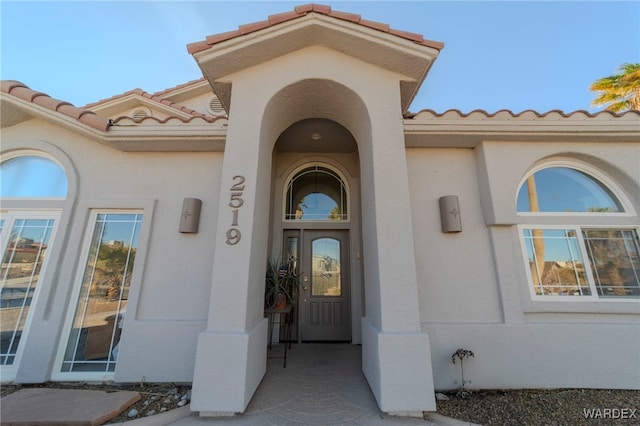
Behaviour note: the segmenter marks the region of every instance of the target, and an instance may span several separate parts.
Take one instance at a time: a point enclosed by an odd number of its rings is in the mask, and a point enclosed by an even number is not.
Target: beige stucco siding
[[[493,323],[502,322],[502,317],[488,231],[484,223],[480,202],[474,153],[472,149],[407,149],[407,156],[416,261],[419,287],[421,323],[447,323],[472,322]],[[442,232],[438,199],[446,194],[459,196],[463,232],[450,234]]]
[[[422,325],[430,337],[435,389],[451,389],[459,386],[459,365],[451,364],[451,354],[458,348],[471,349],[477,356],[465,362],[465,379],[468,387],[493,388],[586,387],[637,389],[640,383],[637,355],[640,351],[637,302],[633,300],[602,299],[595,301],[532,300],[517,225],[618,226],[638,227],[640,151],[638,144],[612,143],[608,144],[541,142],[486,142],[473,149],[407,149],[409,169]],[[606,183],[624,205],[625,213],[614,215],[519,215],[515,212],[518,187],[535,166],[555,162],[584,168]],[[463,231],[458,234],[442,234],[437,199],[444,195],[459,196]],[[616,363],[602,362],[614,358]]]
[[[147,381],[191,381],[193,376],[193,361],[197,335],[206,325],[211,277],[215,232],[222,153],[129,153],[117,151],[50,124],[33,120],[2,130],[3,153],[15,149],[32,148],[48,152],[66,166],[70,181],[69,200],[62,213],[71,215],[69,226],[61,226],[56,236],[57,249],[63,251],[58,264],[48,266],[54,277],[37,304],[48,308],[42,312],[38,310],[25,347],[23,365],[42,365],[21,373],[24,381],[42,380],[59,347],[60,327],[67,313],[66,307],[75,303],[73,290],[78,283],[84,264],[83,242],[86,236],[91,209],[145,209],[143,225],[149,232],[143,233],[139,244],[145,255],[137,259],[130,295],[116,379],[122,381],[138,381],[143,375]],[[199,232],[195,234],[182,234],[178,231],[184,197],[194,197],[203,200]]]

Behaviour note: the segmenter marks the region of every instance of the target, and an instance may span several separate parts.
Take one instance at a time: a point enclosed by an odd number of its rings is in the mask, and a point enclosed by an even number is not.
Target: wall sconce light
[[[462,231],[461,218],[458,197],[456,196],[451,195],[445,196],[439,198],[442,232],[447,233],[456,233]]]
[[[181,217],[179,231],[181,233],[197,233],[198,231],[200,213],[202,202],[200,199],[194,198],[184,198]]]

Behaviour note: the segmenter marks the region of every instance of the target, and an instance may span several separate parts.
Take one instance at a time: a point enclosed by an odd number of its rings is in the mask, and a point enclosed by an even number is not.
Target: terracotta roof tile
[[[163,119],[160,119],[156,117],[147,116],[140,119],[135,119],[131,117],[127,116],[122,116],[112,119],[113,126],[122,123],[139,123],[147,121],[159,124],[167,124],[175,121],[185,123],[196,122],[201,120],[209,123],[213,123],[219,120],[228,121],[228,118],[225,116],[219,116],[215,117],[213,116],[199,115],[195,116],[186,119],[181,117],[174,116],[170,116]]]
[[[187,45],[187,50],[189,54],[193,54],[207,49],[210,47],[207,41],[203,41],[190,43]]]
[[[162,97],[163,94],[199,82],[204,81],[204,77],[200,79],[194,80],[162,91],[151,94],[141,89],[137,88],[112,97],[110,98],[104,99],[94,103],[86,105],[86,108],[90,108],[108,102],[122,98],[129,95],[134,94],[145,98],[157,103],[185,113],[195,117],[205,118],[206,119],[213,118],[213,116],[201,113],[187,107],[172,102]],[[169,118],[173,117],[184,121],[183,118],[175,116],[170,116]]]
[[[424,116],[428,115],[434,117],[440,118],[446,116],[456,116],[460,118],[466,118],[475,115],[480,115],[486,118],[491,118],[501,116],[506,116],[516,118],[529,116],[533,115],[538,118],[548,118],[553,117],[564,118],[568,118],[581,116],[591,118],[606,116],[617,118],[625,116],[634,115],[640,117],[640,110],[631,110],[619,113],[606,110],[591,113],[585,110],[579,110],[568,112],[556,109],[541,113],[530,109],[517,113],[510,110],[502,109],[490,114],[486,110],[478,109],[465,113],[457,109],[451,109],[441,112],[437,112],[431,109],[424,109],[414,113],[409,113],[405,114],[405,119],[416,119],[420,115]]]
[[[267,18],[270,25],[275,25],[284,22],[292,20],[302,16],[306,15],[306,13],[297,13],[294,11],[288,11],[290,12],[285,12],[277,14],[271,15]]]
[[[358,14],[336,11],[331,11],[328,15],[336,18],[356,23],[359,23],[361,20],[361,16]]]
[[[84,108],[91,108],[98,105],[114,100],[127,96],[131,94],[136,94],[141,95],[139,94],[146,93],[141,89],[137,88],[125,92],[121,94],[115,95],[111,97],[99,100],[95,102],[91,103],[85,105]]]
[[[388,33],[414,42],[419,44],[440,50],[444,47],[444,43],[425,39],[421,34],[392,29],[388,24],[362,19],[360,15],[352,13],[337,11],[333,11],[330,6],[315,4],[311,3],[294,7],[293,11],[285,12],[268,16],[267,20],[239,26],[238,30],[207,36],[205,40],[188,44],[187,51],[191,54],[206,50],[215,44],[257,31],[285,22],[302,17],[310,13],[316,13],[351,22],[376,30]]]
[[[420,43],[424,40],[422,35],[420,34],[404,31],[394,29],[390,29],[388,33],[398,36]]]
[[[201,77],[201,78],[193,80],[187,82],[173,87],[167,88],[157,92],[153,93],[154,96],[161,96],[167,93],[177,90],[205,81],[205,77]]]
[[[259,21],[261,22],[257,22],[239,26],[238,29],[241,34],[246,34],[266,28],[270,26],[270,23],[267,21]]]
[[[240,35],[243,35],[237,30],[233,30],[235,31],[231,31],[223,33],[207,36],[206,39],[207,49],[210,45],[214,44],[234,38]]]
[[[73,118],[84,124],[101,131],[107,131],[110,125],[109,120],[99,116],[92,112],[85,109],[75,107],[70,103],[53,98],[46,94],[33,90],[19,81],[7,80],[1,82],[0,91],[9,95],[37,105],[46,109],[60,113]]]
[[[359,22],[360,24],[371,28],[374,29],[385,32],[389,32],[390,28],[388,24],[362,19]]]

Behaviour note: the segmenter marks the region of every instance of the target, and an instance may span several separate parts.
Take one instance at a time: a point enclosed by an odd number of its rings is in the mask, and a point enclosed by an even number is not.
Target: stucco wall
[[[446,323],[469,322],[496,323],[503,322],[491,252],[491,244],[487,228],[484,224],[480,202],[474,153],[472,149],[407,149],[407,156],[409,172],[416,263],[418,272],[421,318],[422,323]],[[457,195],[459,199],[463,231],[459,233],[442,233],[438,199],[446,195]]]
[[[638,227],[640,147],[636,144],[610,143],[544,143],[486,142],[474,149],[408,149],[407,154],[411,183],[411,202],[418,270],[422,327],[430,336],[435,389],[453,389],[461,385],[459,364],[452,365],[451,356],[458,347],[474,351],[475,357],[465,361],[465,379],[469,388],[558,388],[563,387],[640,388],[640,308],[637,299],[581,301],[534,301],[531,296],[517,224],[613,225]],[[526,217],[516,214],[516,198],[519,185],[534,166],[557,160],[590,168],[615,186],[616,195],[624,200],[626,213],[613,217],[566,216]],[[441,233],[438,200],[441,195],[459,195],[463,231],[457,235]]]
[[[222,153],[130,153],[120,152],[52,125],[34,120],[2,131],[3,152],[18,148],[30,147],[55,153],[63,152],[75,169],[77,190],[70,190],[71,204],[67,203],[64,210],[71,210],[70,226],[59,227],[56,239],[66,244],[57,246],[63,253],[57,264],[49,264],[47,274],[55,277],[47,289],[43,289],[28,337],[18,377],[18,381],[40,381],[48,378],[58,346],[67,306],[73,306],[72,287],[76,285],[85,263],[81,247],[86,234],[91,208],[112,208],[145,209],[140,244],[129,298],[116,379],[120,381],[139,381],[143,377],[148,381],[191,381],[197,335],[206,325],[211,277],[211,264],[217,209]],[[195,234],[180,234],[178,230],[183,200],[186,196],[203,200],[199,232]]]

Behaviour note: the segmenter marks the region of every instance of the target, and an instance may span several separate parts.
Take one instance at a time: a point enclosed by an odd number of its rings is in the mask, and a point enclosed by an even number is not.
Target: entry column
[[[393,414],[422,416],[422,411],[436,411],[428,334],[421,330],[418,292],[406,155],[402,117],[393,107],[401,102],[392,101],[398,97],[397,86],[384,88],[381,84],[369,103],[371,114],[371,133],[368,143],[361,143],[362,197],[363,230],[366,316],[362,320],[363,346],[363,371],[382,410]],[[383,106],[377,99],[386,99]]]
[[[244,106],[242,96],[236,99],[234,95],[233,104],[244,114],[230,116],[224,156],[218,211],[213,269],[207,329],[199,335],[196,355],[191,410],[200,412],[201,416],[233,415],[244,411],[266,371],[267,320],[263,317],[264,281],[267,254],[270,183],[271,152],[260,145],[259,118],[256,112],[253,117],[251,111],[260,111],[260,108]]]

